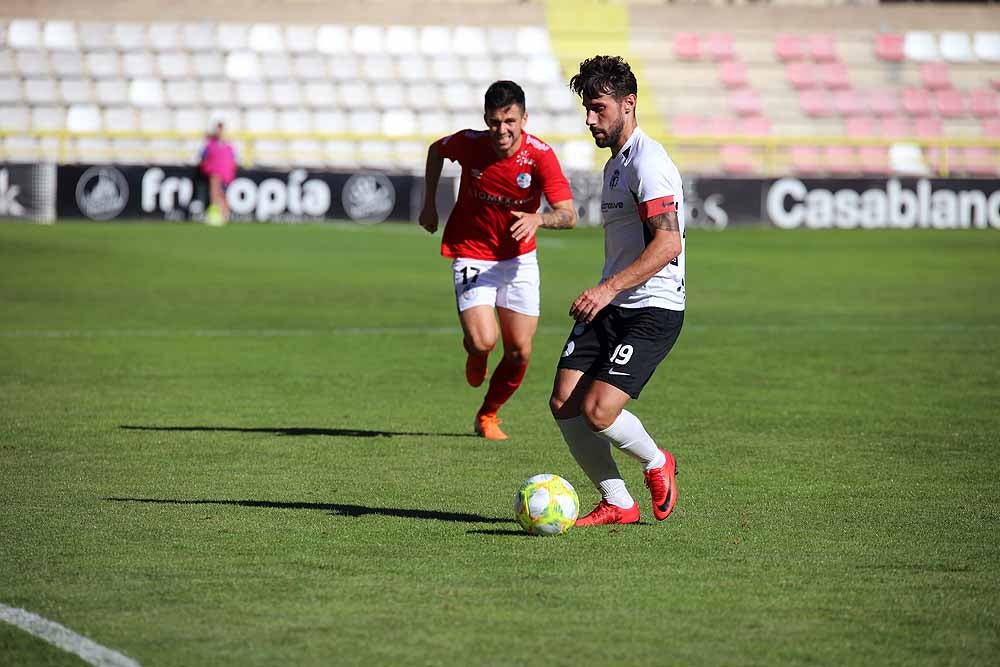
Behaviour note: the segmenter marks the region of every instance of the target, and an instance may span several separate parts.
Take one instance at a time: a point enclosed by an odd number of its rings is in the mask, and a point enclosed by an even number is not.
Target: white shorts
[[[526,315],[538,317],[540,313],[540,277],[536,252],[532,251],[514,258],[498,261],[459,258],[453,259],[452,266],[457,307],[460,312],[475,306],[486,305],[505,308]]]

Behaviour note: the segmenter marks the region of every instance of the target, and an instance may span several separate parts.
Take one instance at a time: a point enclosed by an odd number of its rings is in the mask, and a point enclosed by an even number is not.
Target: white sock
[[[633,414],[624,409],[612,425],[598,434],[623,451],[643,463],[645,470],[651,470],[663,466],[665,462],[665,456],[644,428],[640,420]]]
[[[594,433],[589,427],[582,415],[575,417],[556,421],[574,458],[594,485],[600,492],[604,500],[618,507],[629,508],[633,506],[634,501],[628,492],[613,457],[608,441]]]

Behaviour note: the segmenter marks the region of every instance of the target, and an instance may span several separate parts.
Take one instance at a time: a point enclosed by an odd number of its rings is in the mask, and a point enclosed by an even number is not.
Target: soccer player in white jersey
[[[640,517],[638,505],[627,489],[612,454],[612,444],[642,464],[655,518],[662,521],[671,513],[677,498],[675,456],[659,447],[636,416],[624,408],[630,399],[635,399],[679,337],[685,309],[683,186],[678,170],[662,146],[639,129],[636,118],[637,84],[629,64],[620,57],[596,56],[581,63],[579,72],[570,79],[570,87],[580,96],[586,112],[586,122],[598,147],[612,150],[603,172],[602,217],[605,239],[605,259],[600,284],[583,291],[571,305],[570,314],[576,321],[559,362],[549,406],[575,459],[602,495],[594,510],[577,521],[576,526],[637,523]]]

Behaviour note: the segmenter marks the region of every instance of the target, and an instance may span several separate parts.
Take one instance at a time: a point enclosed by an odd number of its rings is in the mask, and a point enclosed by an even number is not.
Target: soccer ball
[[[538,474],[525,481],[517,491],[514,504],[516,520],[531,535],[557,535],[565,532],[574,525],[578,515],[579,501],[574,487],[566,480],[556,475],[548,474]]]

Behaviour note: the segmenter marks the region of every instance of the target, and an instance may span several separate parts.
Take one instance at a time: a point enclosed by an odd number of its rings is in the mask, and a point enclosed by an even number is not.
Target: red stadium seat
[[[873,118],[866,116],[856,116],[847,118],[844,122],[845,130],[845,134],[850,138],[868,138],[875,137],[879,135],[878,125]]]
[[[856,90],[852,89],[835,90],[832,95],[833,99],[833,105],[835,112],[843,116],[854,116],[868,112],[867,99]]]
[[[859,171],[856,153],[853,147],[843,145],[825,146],[824,153],[824,158],[828,171],[834,174],[839,175],[854,173]]]
[[[733,111],[740,115],[759,115],[762,109],[762,105],[758,94],[751,88],[735,89],[730,95],[730,105]]]
[[[982,136],[989,138],[1000,138],[1000,118],[989,118],[982,121]]]
[[[903,88],[902,95],[902,107],[905,112],[911,115],[928,115],[932,112],[931,98],[927,90],[921,87],[911,87]]]
[[[683,137],[690,136],[696,136],[706,134],[706,124],[702,116],[683,115],[675,117],[671,122],[671,128],[674,135]]]
[[[758,137],[765,137],[770,135],[772,130],[770,120],[763,116],[749,116],[743,119],[742,124],[741,132],[746,135]]]
[[[734,39],[732,33],[726,32],[715,32],[708,34],[703,44],[706,55],[713,60],[720,61],[726,61],[734,58]]]
[[[892,62],[902,62],[904,58],[903,46],[904,40],[903,34],[887,32],[881,32],[876,35],[874,49],[875,54],[879,59]]]
[[[886,116],[880,119],[880,136],[893,139],[906,138],[912,136],[913,132],[909,119],[902,116]]]
[[[785,77],[787,82],[793,87],[797,89],[810,88],[819,84],[819,76],[816,67],[811,63],[803,61],[788,62],[785,66]]]
[[[889,161],[887,148],[883,146],[861,146],[858,152],[858,161],[860,170],[865,174],[880,175],[889,173]]]
[[[808,89],[800,92],[799,97],[800,108],[805,115],[812,117],[825,117],[832,114],[833,107],[827,91],[820,89]]]
[[[850,87],[849,77],[847,67],[842,61],[823,63],[820,69],[820,73],[823,85],[831,89],[842,89]]]
[[[781,33],[776,36],[774,44],[775,53],[779,60],[787,62],[788,61],[800,60],[804,57],[805,47],[801,38],[797,35],[789,33]]]
[[[913,133],[916,137],[923,138],[939,138],[944,136],[944,132],[942,122],[939,118],[930,116],[916,118],[913,125]]]
[[[756,169],[752,148],[746,145],[730,144],[725,144],[720,147],[720,154],[723,170],[730,173],[745,174],[753,173]]]
[[[993,117],[998,115],[997,94],[991,90],[985,89],[983,90],[974,90],[969,93],[969,107],[972,114],[977,117],[982,118]]]
[[[719,81],[727,88],[740,88],[748,86],[747,66],[742,62],[733,60],[728,60],[719,63],[718,70]]]
[[[963,116],[965,113],[965,104],[963,96],[960,91],[953,89],[945,89],[936,91],[934,98],[934,105],[940,115],[951,118]]]
[[[949,65],[942,62],[930,62],[921,64],[920,74],[921,79],[925,88],[933,90],[943,89],[952,87]]]
[[[962,157],[964,164],[965,171],[971,175],[982,176],[996,176],[1000,171],[1000,165],[998,165],[996,153],[992,149],[983,147],[967,147],[962,150]]]
[[[676,57],[681,60],[698,60],[701,56],[700,36],[695,32],[678,32],[674,34],[673,46],[673,50]]]
[[[899,111],[899,101],[897,91],[890,89],[878,88],[861,93],[866,96],[869,106],[873,113],[882,116],[896,115]]]
[[[715,136],[731,136],[741,134],[741,121],[737,118],[726,116],[713,116],[708,121],[708,133]]]
[[[819,62],[829,62],[838,60],[835,39],[834,35],[829,33],[815,33],[807,36],[806,43],[808,52],[812,59]]]
[[[790,155],[792,167],[796,172],[809,175],[821,173],[822,172],[819,147],[813,146],[804,146],[799,145],[790,147]]]

